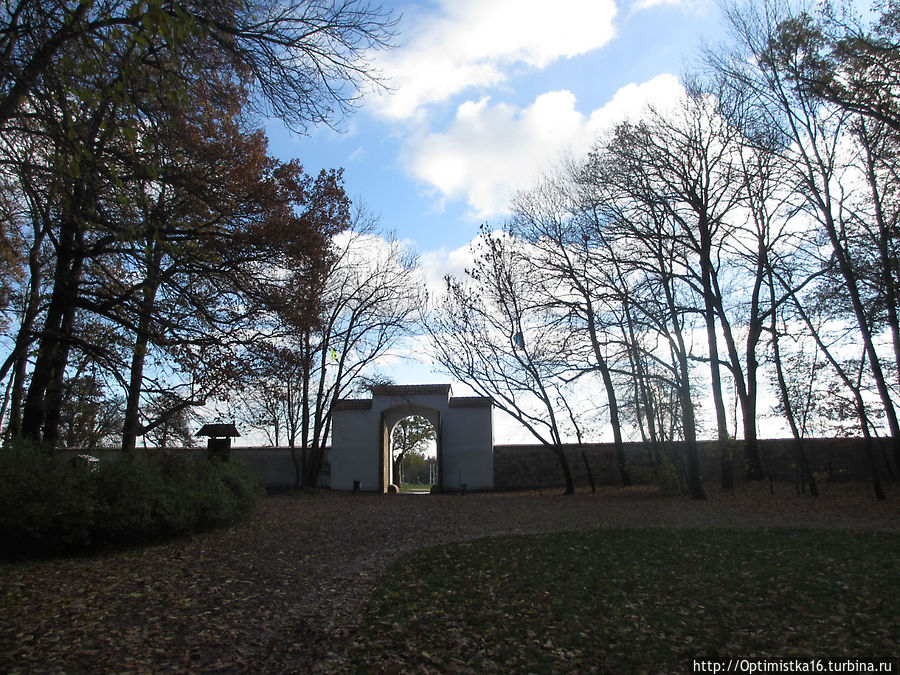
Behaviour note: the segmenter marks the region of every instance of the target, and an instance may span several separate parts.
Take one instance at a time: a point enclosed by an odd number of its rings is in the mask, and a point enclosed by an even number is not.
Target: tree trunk
[[[291,458],[294,469],[295,480],[294,481],[294,488],[295,490],[300,488],[301,474],[301,459],[297,458],[296,445],[292,442],[289,447],[290,447]]]
[[[148,253],[148,268],[140,308],[131,363],[129,385],[127,390],[123,429],[122,450],[127,453],[135,449],[137,436],[141,430],[139,415],[140,409],[140,399],[143,387],[143,371],[150,337],[153,316],[159,284],[159,275],[162,255],[159,244],[154,241],[153,250]]]
[[[706,497],[702,487],[700,475],[699,454],[696,436],[696,424],[688,377],[689,373],[686,355],[682,353],[679,357],[680,361],[680,373],[679,394],[682,412],[687,461],[688,487],[692,499],[705,501]]]
[[[810,318],[797,298],[792,294],[795,306],[809,329],[812,336],[820,350],[825,356],[829,363],[841,379],[844,385],[853,395],[855,408],[863,435],[867,442],[865,450],[875,494],[878,501],[886,498],[878,475],[877,466],[874,459],[874,451],[865,404],[859,387],[855,386],[815,331]],[[872,365],[873,369],[877,367],[877,363]]]
[[[74,300],[75,295],[73,292],[73,302],[64,311],[61,329],[62,339],[52,361],[51,375],[45,395],[46,413],[44,424],[43,442],[50,446],[54,446],[58,443],[59,426],[61,418],[61,411],[65,389],[65,374],[72,339],[76,311]],[[72,273],[80,277],[80,259],[77,263],[79,270]]]
[[[597,333],[593,307],[589,294],[585,291],[584,295],[587,303],[587,313],[589,334],[598,369],[601,374],[606,392],[609,407],[610,425],[613,433],[615,454],[621,482],[623,487],[628,487],[633,484],[627,470],[623,444],[616,391],[612,380],[610,371],[600,345]]]
[[[393,483],[399,486],[402,482],[402,474],[401,476],[402,466],[401,468],[402,463],[403,453],[394,460],[393,465]]]
[[[677,346],[678,390],[679,401],[682,413],[682,422],[687,460],[687,477],[689,491],[692,499],[699,500],[706,499],[701,483],[699,457],[696,434],[696,422],[690,388],[690,372],[686,348],[679,321],[677,309],[672,291],[669,285],[670,279],[665,279],[663,285],[665,292],[667,309],[672,326],[674,341]],[[664,261],[660,260],[660,270]]]
[[[591,486],[592,493],[596,493],[596,488],[595,483],[591,469],[585,451],[581,453],[586,472]]]
[[[733,461],[729,454],[727,420],[721,381],[721,372],[718,351],[718,339],[716,334],[715,305],[713,294],[711,277],[712,273],[710,260],[709,261],[708,252],[701,254],[701,274],[704,299],[704,310],[708,346],[711,382],[711,391],[715,409],[717,428],[717,444],[720,456],[721,474],[721,486],[723,490],[732,490],[734,485],[733,470]]]
[[[757,409],[756,388],[756,377],[758,366],[755,352],[762,330],[759,315],[759,298],[762,282],[762,271],[758,264],[751,299],[751,308],[745,352],[746,360],[746,378],[741,365],[737,347],[725,309],[720,289],[716,278],[712,279],[715,296],[715,304],[731,365],[736,390],[742,413],[742,426],[744,438],[744,453],[745,477],[754,480],[762,479],[764,475],[758,442],[756,420]],[[733,472],[733,461],[731,467]]]
[[[29,251],[29,288],[25,303],[22,321],[16,339],[14,351],[11,356],[14,360],[10,396],[10,415],[7,430],[7,437],[13,438],[21,434],[22,422],[22,410],[27,372],[28,350],[34,339],[33,335],[40,304],[40,289],[43,277],[40,261],[40,251],[46,227],[36,228],[35,239]]]
[[[860,134],[866,154],[867,179],[870,187],[878,233],[877,242],[880,261],[880,275],[885,295],[885,304],[894,354],[894,365],[900,378],[900,318],[898,318],[898,295],[895,277],[897,262],[892,259],[891,246],[894,239],[894,234],[886,221],[875,168],[875,160],[872,150],[872,140],[866,132],[864,125]],[[894,462],[900,472],[900,437],[894,435],[892,445]]]
[[[25,392],[25,384],[27,376],[28,348],[31,342],[30,335],[33,331],[36,314],[24,320],[17,338],[17,344],[13,356],[14,360],[11,378],[10,403],[9,420],[6,432],[8,438],[14,438],[22,434],[22,409]]]
[[[310,444],[310,408],[309,393],[312,374],[311,370],[312,364],[311,329],[307,327],[304,331],[303,340],[303,353],[301,379],[300,407],[301,445],[304,449],[304,455],[302,465],[302,475],[298,472],[295,483],[295,487],[315,486],[317,482],[318,470],[311,471],[307,464],[309,460],[307,449]]]
[[[818,205],[823,216],[822,220],[826,230],[838,268],[845,282],[845,287],[853,308],[864,350],[869,360],[871,373],[883,407],[891,434],[895,460],[900,466],[900,425],[874,342],[867,315],[857,284],[859,280],[849,256],[840,239],[835,222],[827,203],[823,201]]]
[[[865,454],[870,473],[876,500],[881,501],[886,500],[886,496],[880,479],[875,457],[874,446],[874,440],[870,433],[865,428],[864,435],[866,440],[865,447]]]
[[[657,428],[654,408],[648,387],[647,377],[643,361],[634,331],[631,315],[630,308],[626,307],[626,316],[629,326],[629,339],[631,343],[630,351],[634,375],[635,397],[638,406],[637,415],[639,422],[641,417],[641,408],[643,408],[643,416],[646,421],[651,453],[654,458],[659,458],[659,436]],[[643,425],[640,426],[643,433]]]
[[[771,313],[771,325],[773,353],[779,389],[786,417],[794,439],[798,468],[801,479],[808,485],[811,496],[815,497],[819,496],[816,482],[809,465],[805,450],[804,439],[796,422],[796,418],[790,398],[782,363],[775,305],[774,280],[769,272],[769,278]]]
[[[22,422],[22,435],[36,442],[51,445],[55,443],[58,432],[63,378],[70,344],[83,259],[76,251],[76,242],[80,238],[75,222],[70,219],[64,223],[59,239],[53,289],[43,330],[39,342],[38,354],[23,407]]]
[[[551,447],[559,460],[566,486],[564,494],[569,495],[575,494],[574,484],[568,461],[563,448],[561,444],[556,444]]]

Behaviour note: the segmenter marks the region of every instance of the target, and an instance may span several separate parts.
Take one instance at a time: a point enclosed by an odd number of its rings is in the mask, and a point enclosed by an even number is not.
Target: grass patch
[[[399,486],[400,492],[421,491],[428,491],[432,488],[432,484],[422,484],[408,483],[404,483]]]
[[[499,538],[449,545],[415,552],[395,564],[384,576],[349,655],[357,669],[374,670],[387,664],[400,664],[402,669],[470,672],[689,672],[692,658],[896,658],[900,651],[900,617],[896,603],[900,593],[900,543],[894,534],[782,530],[659,530],[608,531]]]

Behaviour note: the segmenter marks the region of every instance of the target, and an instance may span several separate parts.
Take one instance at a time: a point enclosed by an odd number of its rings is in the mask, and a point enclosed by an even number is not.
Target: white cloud
[[[447,131],[427,134],[413,139],[408,143],[404,159],[408,171],[436,193],[441,200],[466,199],[474,217],[481,219],[505,212],[512,194],[532,185],[546,168],[566,154],[580,155],[587,151],[597,136],[621,120],[640,115],[649,102],[663,108],[682,94],[683,90],[675,75],[664,74],[642,84],[630,84],[620,89],[608,103],[587,116],[577,110],[575,95],[568,91],[555,91],[540,95],[529,106],[522,108],[504,103],[492,104],[489,98],[462,103]]]
[[[438,14],[425,16],[402,28],[403,34],[411,36],[406,44],[382,55],[376,63],[394,91],[375,96],[376,108],[384,115],[399,120],[415,116],[426,105],[443,101],[469,88],[494,86],[507,80],[511,68],[522,66],[541,69],[559,59],[577,56],[603,46],[613,38],[616,7],[614,0],[557,0],[550,6],[543,0],[443,0]]]
[[[632,7],[632,12],[636,12],[652,8],[652,7],[665,4],[680,5],[682,1],[678,0],[637,0]]]
[[[419,255],[420,268],[425,278],[425,284],[430,297],[434,298],[440,296],[445,290],[444,278],[449,274],[459,279],[463,277],[466,269],[472,269],[474,259],[471,251],[472,241],[458,248],[449,251],[443,247],[438,249],[425,252]]]
[[[703,10],[708,3],[708,0],[637,0],[631,7],[631,14],[656,7],[662,5],[667,5],[681,8],[685,10]]]
[[[346,162],[348,164],[356,162],[363,161],[367,154],[366,148],[359,144],[347,157]]]

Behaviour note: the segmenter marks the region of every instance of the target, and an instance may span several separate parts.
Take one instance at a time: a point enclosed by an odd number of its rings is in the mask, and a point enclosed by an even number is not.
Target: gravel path
[[[779,487],[774,496],[761,484],[732,494],[710,493],[708,502],[694,502],[647,488],[609,489],[567,497],[551,492],[430,496],[318,493],[269,497],[249,524],[144,549],[130,549],[88,558],[0,563],[0,672],[331,672],[342,669],[342,647],[352,636],[372,589],[389,563],[403,553],[423,546],[488,536],[604,528],[661,527],[808,527],[900,532],[900,496],[895,488],[888,502],[876,503],[862,486],[825,487],[821,500],[797,497],[790,486]]]

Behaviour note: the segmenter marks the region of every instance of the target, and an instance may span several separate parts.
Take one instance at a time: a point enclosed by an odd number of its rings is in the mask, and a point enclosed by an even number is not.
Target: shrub
[[[164,479],[161,463],[142,454],[133,453],[115,460],[102,462],[96,477],[97,487],[97,521],[94,531],[96,540],[112,543],[130,543],[164,536],[181,534],[184,529],[175,527],[178,520],[173,513],[167,513],[159,508],[159,502],[165,499],[168,488]]]
[[[63,461],[46,450],[27,442],[19,442],[0,450],[0,538],[10,551],[35,549],[53,552],[82,545],[89,541],[94,521],[94,501],[90,473],[86,467]]]
[[[249,516],[265,492],[257,481],[242,465],[208,460],[201,454],[150,454],[138,452],[102,461],[97,470],[25,443],[20,442],[0,450],[0,537],[12,552],[56,552],[99,545],[140,543],[228,525]]]

